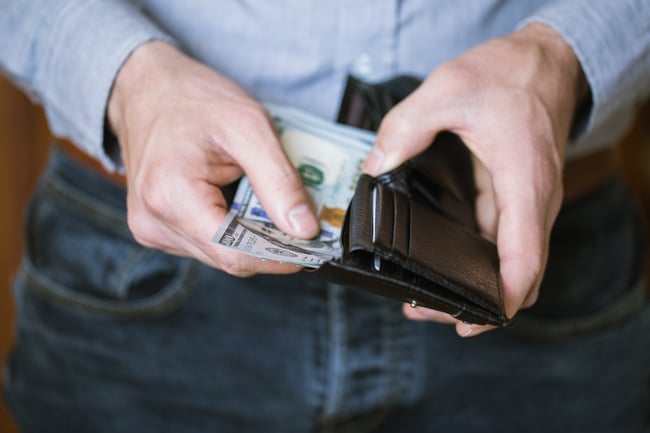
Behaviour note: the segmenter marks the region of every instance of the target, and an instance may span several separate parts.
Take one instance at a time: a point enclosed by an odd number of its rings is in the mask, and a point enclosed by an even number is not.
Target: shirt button
[[[350,66],[349,74],[356,78],[368,83],[374,83],[379,82],[386,78],[382,70],[381,63],[367,53],[363,53],[354,60]]]

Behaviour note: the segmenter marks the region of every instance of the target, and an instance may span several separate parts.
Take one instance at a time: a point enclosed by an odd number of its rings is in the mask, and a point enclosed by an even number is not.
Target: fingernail
[[[300,204],[291,209],[288,214],[288,220],[294,230],[299,233],[304,234],[311,234],[318,230],[318,223],[309,205],[305,204]]]
[[[366,158],[364,164],[364,168],[366,172],[372,175],[377,175],[381,173],[381,170],[385,157],[384,153],[377,147],[373,147]]]

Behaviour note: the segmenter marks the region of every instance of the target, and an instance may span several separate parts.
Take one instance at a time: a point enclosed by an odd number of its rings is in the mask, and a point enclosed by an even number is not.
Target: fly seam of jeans
[[[397,311],[392,303],[385,303],[383,310],[383,338],[387,362],[386,387],[384,391],[385,396],[384,405],[387,407],[398,403],[402,394],[401,389],[403,383],[402,370],[402,365],[404,357],[404,322],[401,314],[401,310]]]
[[[329,352],[327,371],[327,375],[325,397],[321,421],[327,421],[328,418],[335,418],[342,407],[345,392],[346,370],[345,362],[346,363],[347,323],[345,312],[346,303],[345,300],[345,288],[335,284],[327,284],[327,291],[328,351]]]

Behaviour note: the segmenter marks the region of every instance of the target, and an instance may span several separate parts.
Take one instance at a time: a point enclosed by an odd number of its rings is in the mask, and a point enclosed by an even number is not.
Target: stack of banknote
[[[298,109],[271,104],[265,105],[274,120],[278,136],[288,156],[300,175],[320,222],[321,231],[318,237],[310,240],[302,240],[290,237],[277,228],[268,217],[245,176],[241,179],[229,213],[213,237],[211,242],[260,258],[290,263],[305,267],[318,268],[322,263],[341,256],[340,234],[345,212],[354,192],[357,180],[362,170],[362,164],[375,138],[374,133],[324,120]]]

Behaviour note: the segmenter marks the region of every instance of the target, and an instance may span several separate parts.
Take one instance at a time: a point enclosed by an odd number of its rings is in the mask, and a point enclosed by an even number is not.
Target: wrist
[[[143,44],[134,50],[121,67],[114,81],[107,103],[106,113],[108,124],[111,130],[118,138],[122,135],[127,117],[129,101],[143,91],[147,82],[153,79],[152,73],[155,69],[157,61],[163,56],[167,56],[172,52],[177,52],[175,47],[165,42],[159,41],[153,41]]]
[[[565,97],[569,98],[572,103],[573,113],[575,113],[590,100],[590,90],[588,82],[580,64],[572,48],[559,33],[552,28],[546,25],[537,23],[532,23],[525,26],[520,30],[514,34],[516,38],[522,39],[528,43],[538,47],[542,55],[545,59],[553,64],[553,69],[557,75],[545,79],[554,79],[568,84],[563,86],[568,93]]]

